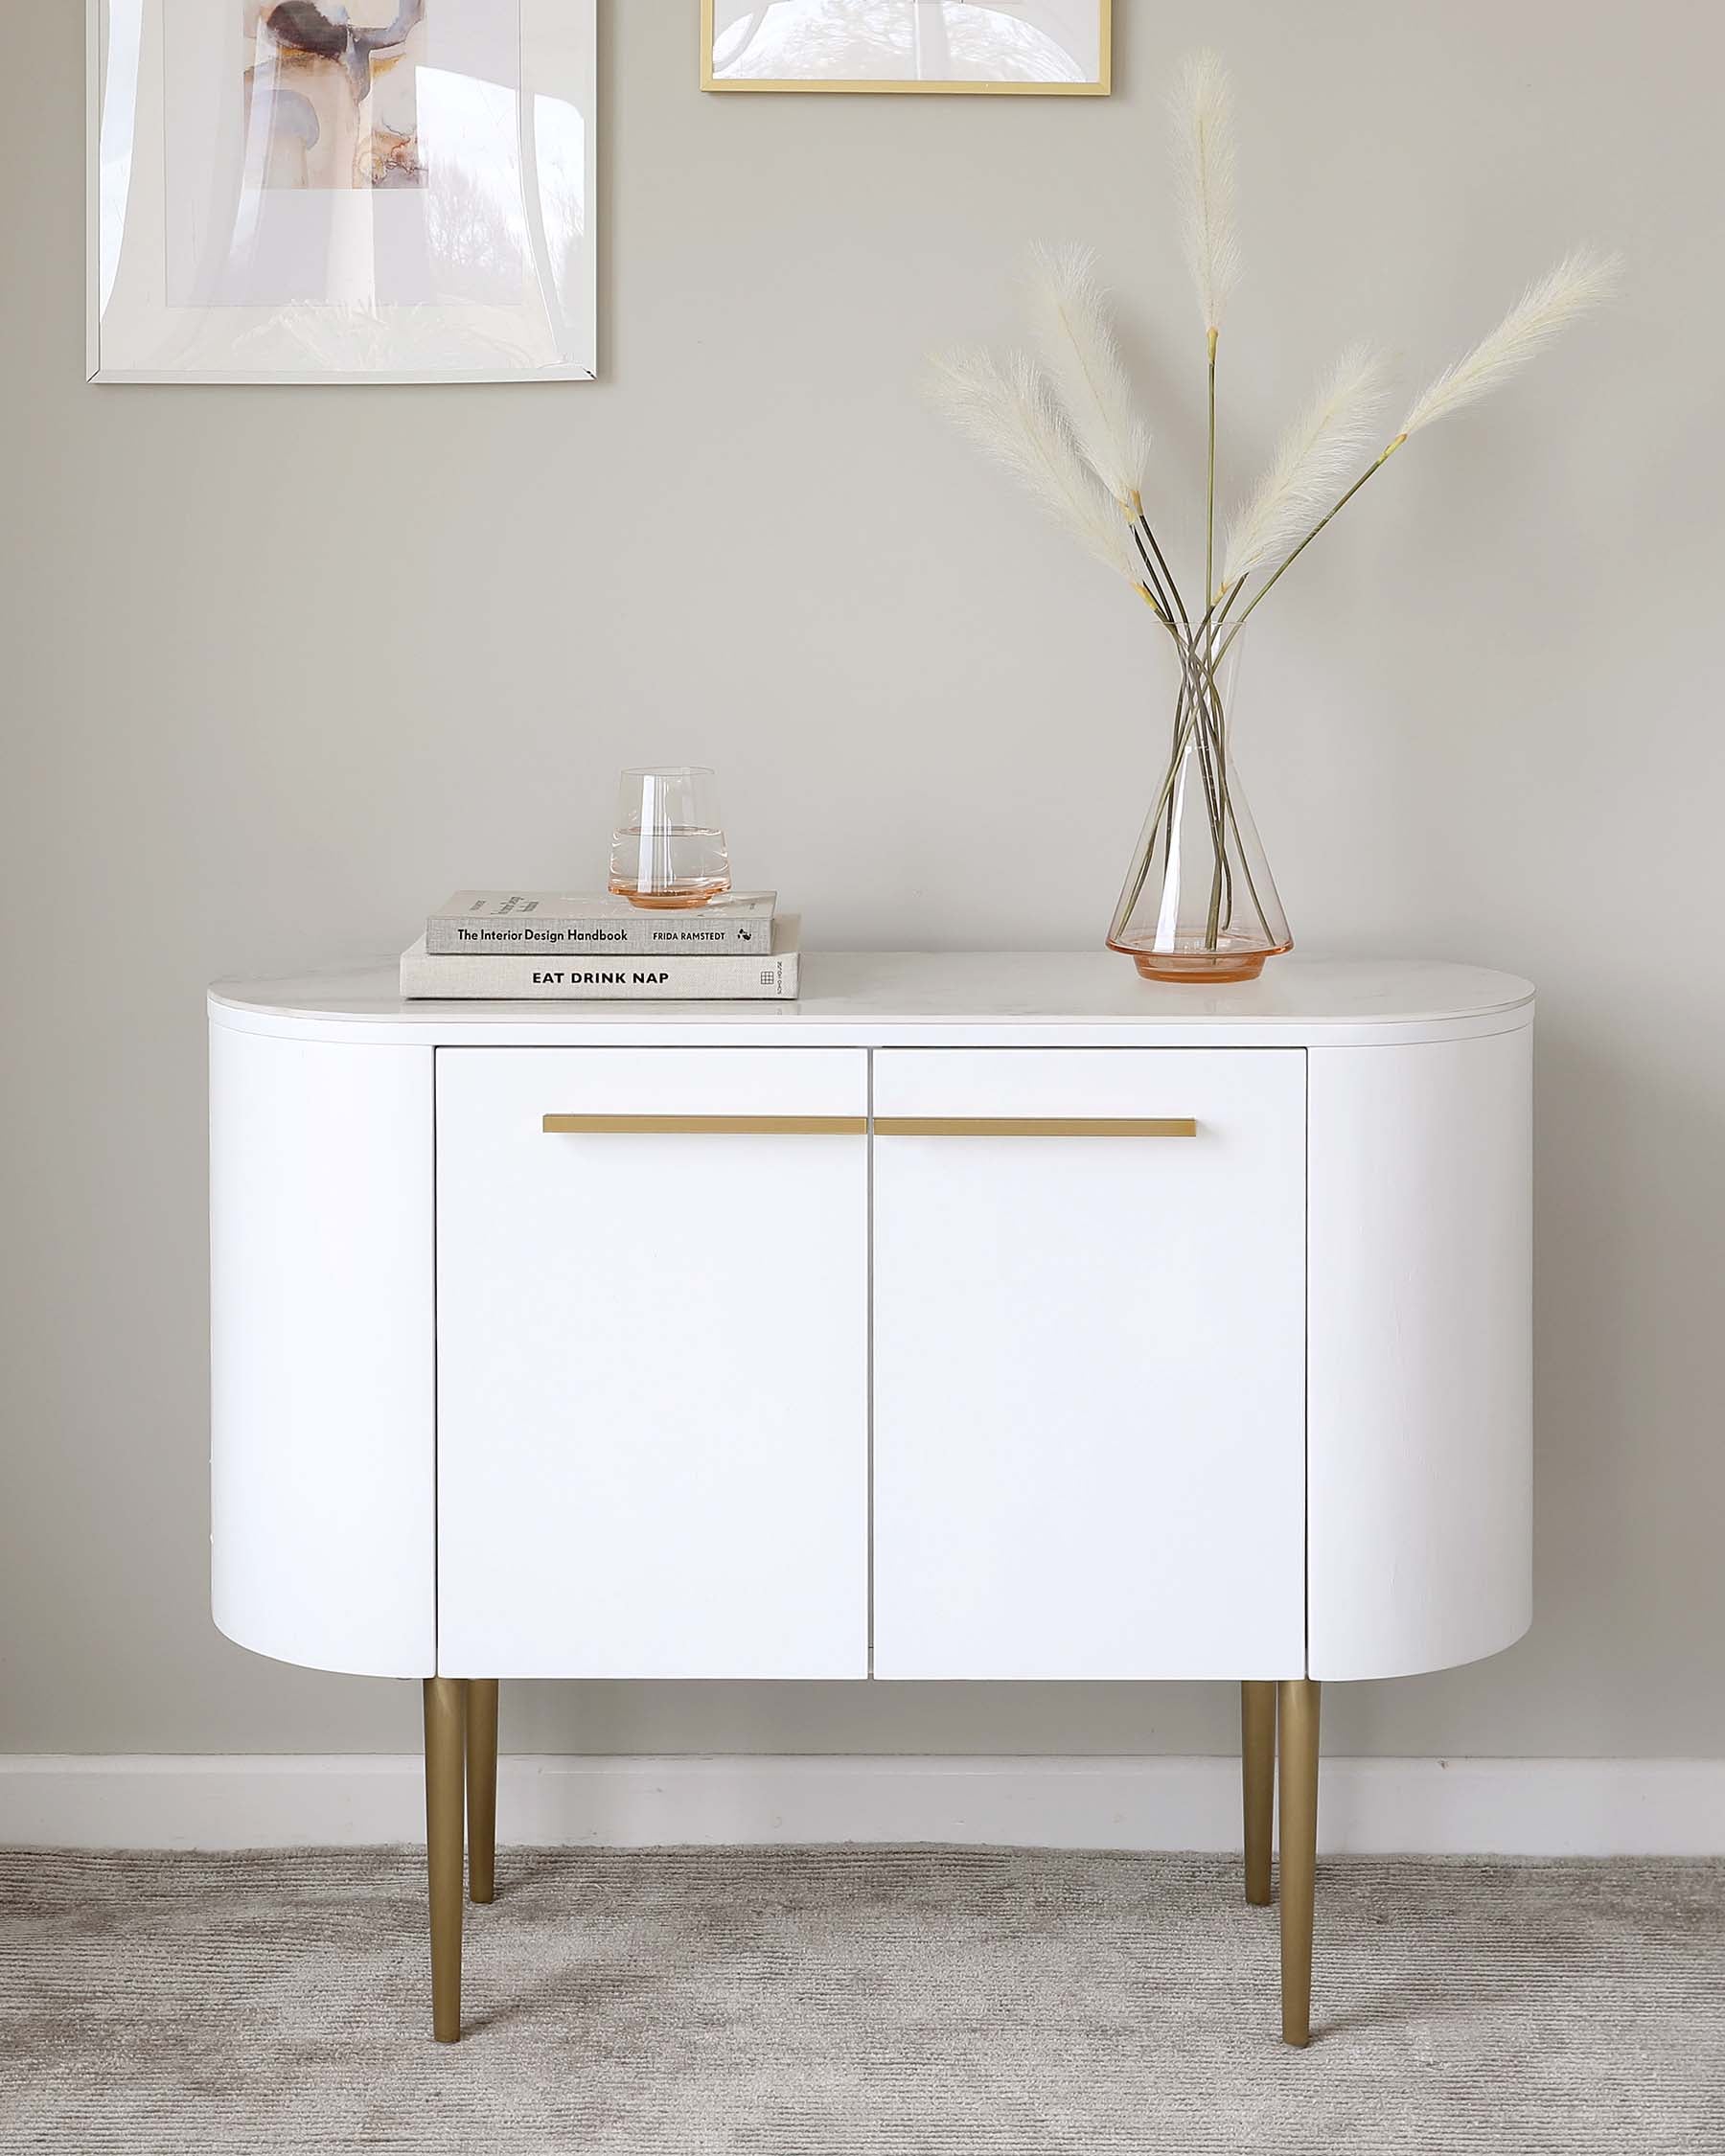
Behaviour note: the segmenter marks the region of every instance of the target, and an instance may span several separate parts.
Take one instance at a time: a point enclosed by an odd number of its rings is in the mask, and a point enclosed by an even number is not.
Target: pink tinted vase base
[[[1140,975],[1147,980],[1198,985],[1246,982],[1259,977],[1266,959],[1284,953],[1292,948],[1292,938],[1274,947],[1160,952],[1111,939],[1107,948],[1132,957]]]
[[[612,879],[609,887],[612,894],[624,897],[631,905],[647,909],[670,910],[698,908],[725,894],[729,884],[721,883],[645,890],[636,885]]]

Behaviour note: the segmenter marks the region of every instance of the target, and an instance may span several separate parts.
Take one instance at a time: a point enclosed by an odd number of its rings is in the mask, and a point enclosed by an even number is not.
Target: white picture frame
[[[87,376],[92,382],[333,384],[592,379],[596,373],[597,0],[349,0],[345,11],[329,0],[88,0]]]
[[[966,94],[1106,96],[1112,93],[1112,0],[701,0],[701,85],[703,91],[729,93]]]

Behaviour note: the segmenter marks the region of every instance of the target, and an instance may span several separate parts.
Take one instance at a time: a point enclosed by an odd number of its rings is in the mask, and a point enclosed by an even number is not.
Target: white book
[[[664,909],[638,906],[620,894],[465,890],[455,893],[428,917],[425,948],[430,955],[560,952],[640,954],[753,953],[770,950],[775,892],[728,892],[698,907]]]
[[[773,925],[771,953],[666,955],[428,954],[423,936],[402,955],[400,995],[406,999],[464,1000],[617,1000],[666,1001],[794,998],[798,992],[798,916],[781,914]]]

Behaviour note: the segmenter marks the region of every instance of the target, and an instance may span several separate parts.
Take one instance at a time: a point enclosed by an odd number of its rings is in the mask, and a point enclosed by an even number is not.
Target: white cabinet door
[[[437,1085],[439,1669],[452,1675],[654,1678],[861,1677],[866,1673],[867,1056],[844,1049],[439,1049]],[[606,1130],[609,1118],[694,1128]]]
[[[1299,1050],[895,1050],[877,1053],[874,1077],[875,1671],[880,1678],[1270,1678],[1304,1672],[1304,1053]],[[1102,1135],[1113,1125],[1140,1123],[1150,1131]]]

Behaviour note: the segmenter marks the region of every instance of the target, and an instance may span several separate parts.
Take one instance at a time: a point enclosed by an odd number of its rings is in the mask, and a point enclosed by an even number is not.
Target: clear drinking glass
[[[713,770],[696,766],[626,768],[621,775],[610,860],[610,889],[637,906],[661,908],[697,907],[730,889],[731,878],[726,842],[719,813]]]

